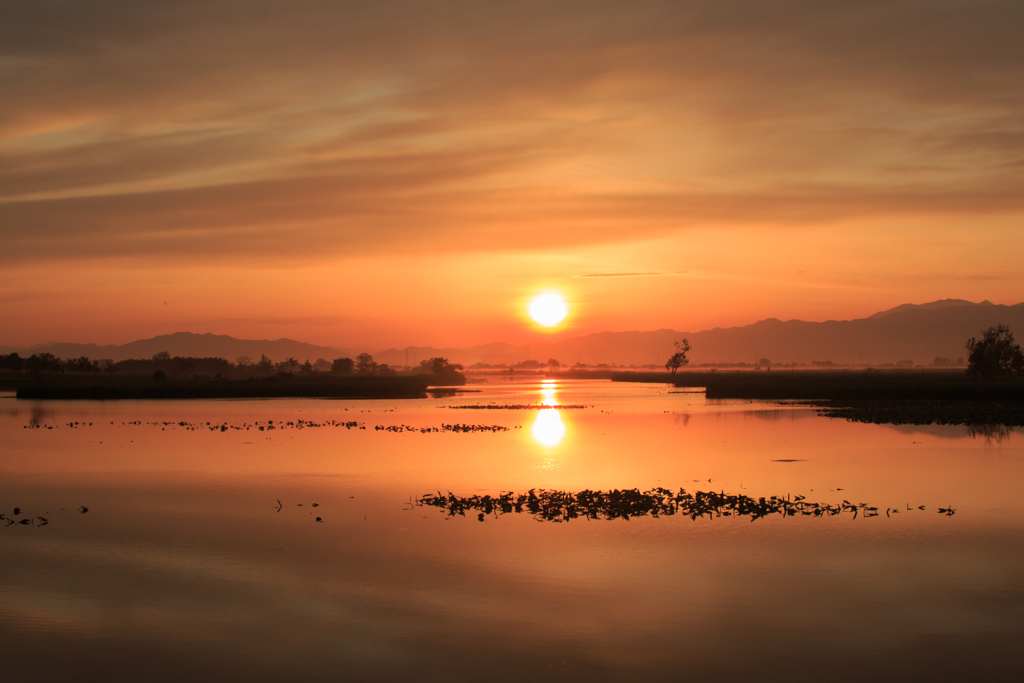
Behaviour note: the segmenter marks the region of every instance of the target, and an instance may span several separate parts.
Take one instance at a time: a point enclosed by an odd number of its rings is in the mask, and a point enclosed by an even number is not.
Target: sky
[[[290,338],[332,346],[457,346],[609,331],[726,327],[768,318],[815,320],[859,318],[903,303],[955,298],[1015,305],[1024,300],[1024,8],[1022,2],[673,0],[522,2],[380,2],[213,0],[148,3],[131,0],[0,2],[0,344],[25,345],[53,341],[119,343],[176,331],[209,332],[247,338]],[[541,331],[525,317],[530,297],[556,291],[569,302],[569,317],[553,331]]]

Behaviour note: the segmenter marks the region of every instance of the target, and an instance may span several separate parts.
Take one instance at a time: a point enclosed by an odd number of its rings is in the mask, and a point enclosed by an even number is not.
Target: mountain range
[[[905,360],[928,364],[936,357],[964,357],[964,341],[993,325],[1004,324],[1024,335],[1024,303],[1009,306],[948,299],[924,304],[905,304],[858,320],[810,322],[769,318],[746,326],[690,332],[665,329],[651,331],[603,332],[523,346],[495,343],[459,348],[410,347],[381,350],[319,346],[287,339],[269,340],[242,340],[223,335],[180,332],[117,346],[52,342],[27,348],[0,347],[0,352],[26,354],[46,352],[59,356],[118,360],[149,357],[161,351],[183,356],[216,356],[234,360],[243,354],[257,361],[262,353],[276,362],[291,356],[301,361],[353,357],[364,350],[373,354],[376,361],[393,365],[415,364],[430,357],[443,356],[457,363],[513,364],[528,359],[545,361],[553,357],[563,364],[582,363],[590,364],[641,365],[664,362],[673,349],[674,342],[687,337],[691,345],[690,363],[755,362],[765,357],[776,363],[822,361],[881,364]]]
[[[91,359],[110,359],[114,361],[150,357],[165,350],[173,356],[200,357],[219,357],[234,361],[240,356],[248,356],[257,362],[263,353],[276,362],[292,357],[302,360],[332,359],[344,356],[354,356],[361,352],[349,349],[319,346],[283,338],[276,340],[244,340],[222,335],[177,332],[119,345],[104,345],[73,343],[47,343],[24,348],[0,346],[0,353],[16,352],[23,356],[46,352],[61,358],[74,358],[85,356]]]

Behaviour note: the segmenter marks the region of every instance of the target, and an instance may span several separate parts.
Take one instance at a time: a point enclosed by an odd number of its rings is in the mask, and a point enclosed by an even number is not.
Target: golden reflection
[[[556,395],[557,389],[557,385],[556,380],[542,380],[540,392],[542,397],[541,400],[541,404],[547,406],[555,406],[559,405]]]
[[[556,409],[540,409],[532,427],[532,433],[534,438],[542,445],[548,447],[552,447],[556,445],[561,441],[565,434],[566,429],[559,411]]]

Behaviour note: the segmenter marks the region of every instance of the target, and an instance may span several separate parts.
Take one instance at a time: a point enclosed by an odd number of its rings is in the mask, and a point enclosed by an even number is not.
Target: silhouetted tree
[[[561,367],[561,366],[560,362],[556,359],[552,358],[549,358],[547,364],[548,366],[553,368],[557,368]]]
[[[261,358],[259,362],[256,366],[258,370],[261,374],[268,374],[273,371],[274,365],[271,360],[265,354],[261,354]]]
[[[339,358],[334,360],[331,366],[331,373],[338,375],[348,375],[352,374],[354,367],[354,361],[350,358],[344,357],[346,358]]]
[[[313,364],[313,369],[317,372],[325,372],[331,370],[331,365],[326,359],[320,358]]]
[[[420,362],[420,370],[431,373],[441,378],[449,379],[457,377],[463,368],[462,364],[454,364],[449,362],[446,358],[440,357],[435,357]]]
[[[69,370],[81,373],[99,372],[99,363],[91,361],[86,356],[82,356],[77,359],[69,359],[65,362]]]
[[[968,353],[968,364],[966,372],[970,375],[983,377],[1005,375],[1024,372],[1024,354],[1019,344],[1014,343],[1014,338],[1007,325],[997,325],[986,330],[980,340],[973,337],[966,342],[965,347]]]
[[[54,373],[59,372],[63,373],[65,369],[65,363],[51,353],[45,353],[34,354],[25,360],[25,367],[31,373],[33,377],[37,377],[43,373]]]
[[[300,366],[299,362],[294,357],[288,357],[286,360],[276,364],[275,369],[277,372],[282,373],[294,374],[299,370]]]
[[[687,339],[683,339],[674,343],[675,348],[675,352],[666,362],[665,366],[673,375],[681,367],[687,365],[689,361],[686,355],[691,348]]]
[[[0,369],[12,372],[21,372],[25,366],[25,360],[20,357],[18,353],[13,353],[6,355],[0,355]]]
[[[195,364],[189,359],[185,357],[174,357],[172,361],[175,372],[180,375],[188,374],[195,369]]]
[[[300,369],[301,374],[306,375],[311,375],[314,370],[312,363],[307,359],[302,365]]]
[[[373,359],[372,355],[364,352],[358,355],[356,360],[355,369],[356,374],[366,376],[373,375],[377,368],[377,364]]]
[[[162,351],[157,353],[152,356],[152,360],[156,362],[167,361],[171,360],[171,357],[168,351]]]
[[[249,356],[245,355],[241,355],[236,358],[235,364],[237,368],[242,370],[246,370],[253,365],[253,361]]]

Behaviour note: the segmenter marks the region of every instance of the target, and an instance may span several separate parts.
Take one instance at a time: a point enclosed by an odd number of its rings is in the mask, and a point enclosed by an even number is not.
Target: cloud
[[[652,272],[623,272],[617,273],[614,272],[610,273],[605,273],[585,274],[574,277],[587,278],[605,278],[626,277],[649,276],[656,276],[661,275],[664,273]]]
[[[347,3],[216,0],[150,4],[117,0],[82,3],[43,1],[4,4],[0,16],[0,236],[5,240],[4,261],[131,255],[152,258],[310,258],[326,253],[445,249],[530,249],[653,237],[699,225],[728,224],[818,226],[854,218],[949,213],[965,216],[1020,212],[1024,149],[1024,58],[1015,28],[1024,22],[1024,6],[1017,2],[941,3],[872,1],[845,5],[808,2],[652,1],[629,3],[460,2]]]

